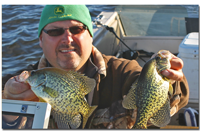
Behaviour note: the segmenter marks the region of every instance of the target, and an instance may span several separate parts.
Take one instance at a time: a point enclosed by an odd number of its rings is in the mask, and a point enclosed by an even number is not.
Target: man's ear
[[[91,41],[93,44],[93,37],[91,37]]]
[[[39,37],[39,44],[42,49],[42,40],[43,42],[42,33]]]

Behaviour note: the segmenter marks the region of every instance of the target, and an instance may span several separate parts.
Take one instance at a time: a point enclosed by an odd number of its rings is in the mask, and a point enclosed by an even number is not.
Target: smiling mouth
[[[64,53],[68,53],[76,50],[74,49],[70,49],[72,50],[60,50],[60,52]]]

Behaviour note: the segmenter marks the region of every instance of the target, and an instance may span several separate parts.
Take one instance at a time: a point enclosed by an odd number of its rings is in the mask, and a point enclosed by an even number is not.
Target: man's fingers
[[[183,68],[183,61],[179,58],[175,56],[173,56],[170,62],[171,64],[171,69],[178,70]]]
[[[183,61],[179,58],[176,56],[172,54],[171,53],[172,59],[170,61],[171,67],[170,69],[164,70],[161,72],[161,74],[173,81],[178,81],[182,80],[183,76],[182,67],[183,69]]]
[[[178,70],[179,71],[171,69],[166,69],[168,70],[164,70],[160,73],[170,79],[178,81],[181,81],[183,77],[182,69]]]
[[[36,95],[35,95],[31,89],[31,86],[30,88],[29,84],[23,82],[19,82],[18,77],[19,76],[16,76],[11,78],[6,82],[3,93],[3,98],[17,100],[33,101],[38,101],[38,99]]]
[[[29,89],[29,90],[26,91],[22,93],[15,95],[17,94],[8,93],[10,94],[5,95],[5,98],[8,99],[18,100],[31,101],[38,101],[38,99],[36,95],[32,92],[33,91]]]
[[[19,82],[15,79],[17,79],[16,75],[15,77],[13,77],[6,83],[5,87],[8,87],[9,88],[8,91],[13,94],[19,94],[27,90],[28,89],[30,89],[30,86],[29,85],[25,83]]]
[[[28,90],[20,94],[19,97],[23,99],[20,100],[30,101],[37,101],[38,100],[37,96],[35,95],[31,89]],[[36,100],[36,99],[37,99],[37,100]]]

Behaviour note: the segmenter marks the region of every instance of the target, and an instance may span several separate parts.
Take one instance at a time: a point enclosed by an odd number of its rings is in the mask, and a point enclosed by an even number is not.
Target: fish
[[[172,59],[172,55],[169,51],[165,50],[160,50],[156,55],[147,62],[145,64],[138,79],[132,84],[131,88],[128,93],[124,98],[122,102],[122,106],[127,109],[137,109],[137,115],[135,123],[133,127],[131,128],[136,129],[147,129],[147,125],[148,119],[154,125],[158,127],[162,127],[167,125],[170,121],[171,117],[170,116],[170,97],[171,97],[173,93],[172,82],[171,80],[161,75],[161,71],[168,69],[171,67],[170,60]]]
[[[96,105],[94,106],[89,106],[85,97],[85,95],[92,91],[96,85],[96,81],[93,79],[83,75],[75,71],[69,70],[71,71],[67,71],[57,68],[51,67],[47,67],[41,69],[29,71],[24,71],[20,74],[19,79],[24,82],[27,83],[31,86],[31,89],[36,95],[40,100],[42,102],[46,102],[50,104],[52,108],[52,112],[53,117],[57,123],[58,128],[62,128],[66,129],[73,128],[78,128],[82,126],[82,128],[84,128],[88,119],[97,107]]]

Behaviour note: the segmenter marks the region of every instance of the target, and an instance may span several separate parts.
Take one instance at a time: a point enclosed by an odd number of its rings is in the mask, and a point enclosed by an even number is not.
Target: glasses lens
[[[57,36],[62,35],[65,31],[67,29],[59,28],[57,29],[55,29],[47,30],[44,29],[42,30],[50,36]],[[69,27],[69,31],[73,34],[77,34],[82,33],[85,29],[86,31],[86,26],[72,26],[74,27]]]
[[[69,30],[72,34],[77,34],[81,33],[85,30],[84,26],[72,26],[74,27],[70,27]]]
[[[58,36],[63,34],[64,33],[64,29],[62,28],[58,28],[60,29],[56,29],[48,30],[47,33],[48,35],[53,36]]]

